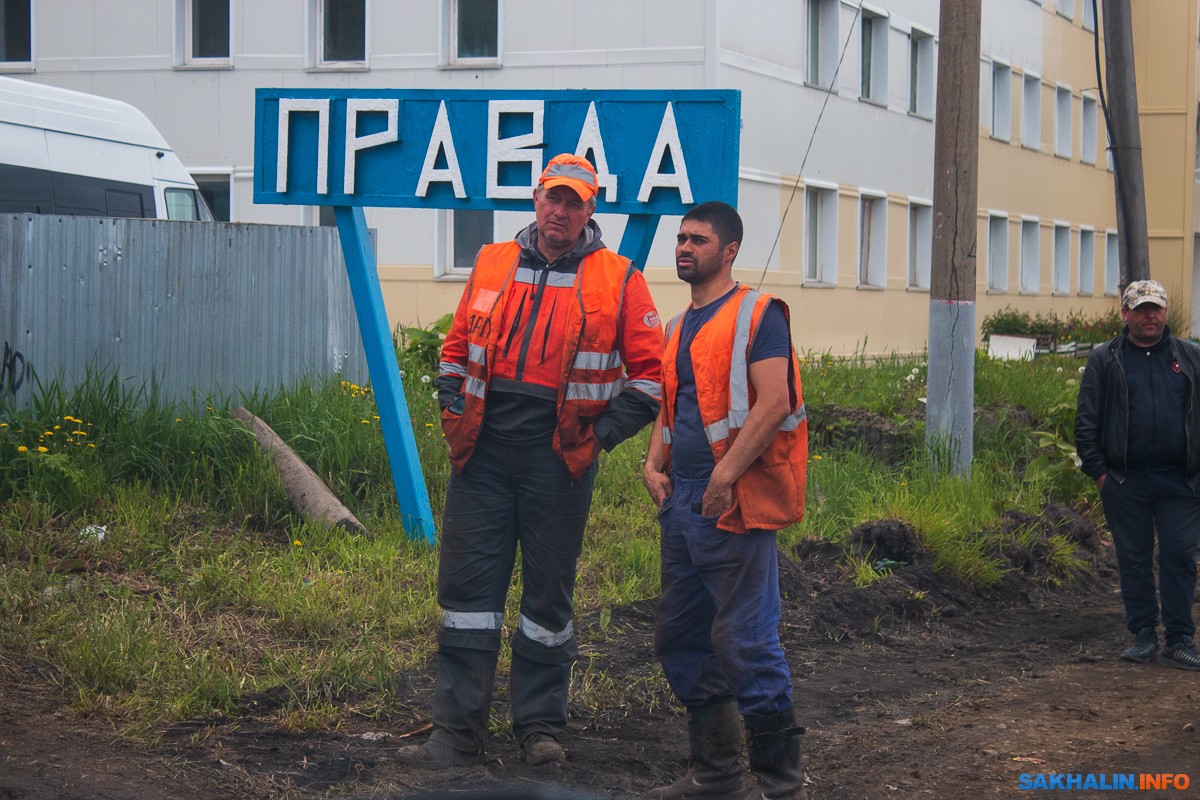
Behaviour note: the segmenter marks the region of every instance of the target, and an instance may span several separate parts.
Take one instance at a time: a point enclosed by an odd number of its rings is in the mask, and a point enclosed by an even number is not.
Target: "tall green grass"
[[[396,690],[395,671],[422,668],[432,651],[436,620],[436,554],[403,531],[372,391],[336,380],[316,380],[238,400],[282,436],[374,534],[370,540],[303,522],[290,508],[272,467],[227,402],[168,403],[153,385],[137,389],[96,373],[77,388],[45,385],[29,410],[0,409],[0,648],[22,662],[41,665],[82,708],[100,708],[136,723],[233,714],[267,705],[282,724],[298,730],[336,726],[350,714],[416,717]],[[1065,452],[1042,447],[1046,437],[1068,444],[1080,361],[1043,359],[1027,364],[977,363],[976,400],[981,411],[972,476],[963,480],[932,470],[924,453],[922,411],[926,369],[922,359],[838,360],[809,354],[803,368],[804,392],[814,420],[833,408],[864,408],[892,422],[909,449],[900,463],[884,464],[854,446],[811,449],[806,519],[780,536],[785,547],[804,537],[844,541],[855,526],[880,517],[907,520],[933,554],[938,568],[980,586],[1002,575],[995,521],[1008,508],[1035,513],[1050,499],[1067,499],[1078,487],[1065,483],[1062,470],[1029,468],[1041,458],[1063,467]],[[577,700],[585,706],[621,702],[642,706],[661,702],[662,683],[651,677],[627,683],[602,671],[606,623],[614,607],[656,596],[659,564],[655,511],[639,479],[649,431],[602,455],[577,587],[577,615],[598,614],[598,632],[582,634],[588,659],[576,672]],[[448,468],[427,358],[402,362],[404,387],[432,507],[439,522]],[[1078,563],[1068,543],[1060,542],[1052,552],[1064,575]],[[520,574],[507,602],[515,619]]]

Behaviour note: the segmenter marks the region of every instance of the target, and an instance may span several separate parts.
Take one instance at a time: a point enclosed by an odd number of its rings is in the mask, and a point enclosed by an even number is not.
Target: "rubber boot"
[[[482,760],[492,699],[495,669],[499,650],[456,647],[443,645],[439,646],[437,671],[432,709],[433,732],[428,743],[403,747],[397,753],[397,760],[408,766],[434,770],[477,764]]]
[[[808,800],[803,786],[804,780],[803,764],[799,737],[805,730],[795,724],[794,709],[788,710],[767,716],[746,718],[746,725],[750,768],[757,781],[757,786],[744,800]]]
[[[649,790],[648,796],[656,800],[687,800],[691,798],[704,798],[708,800],[741,800],[744,790],[740,758],[743,740],[740,715],[735,701],[728,698],[721,698],[702,706],[688,708],[687,715],[691,765],[687,773],[673,784]]]

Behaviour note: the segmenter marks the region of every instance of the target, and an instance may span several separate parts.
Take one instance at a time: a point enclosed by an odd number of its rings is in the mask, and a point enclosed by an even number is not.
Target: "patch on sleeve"
[[[643,317],[643,322],[646,327],[651,328],[655,328],[660,327],[660,319],[656,311],[652,310]]]
[[[499,291],[487,289],[479,289],[476,293],[471,304],[471,310],[487,313],[491,309],[499,295]]]

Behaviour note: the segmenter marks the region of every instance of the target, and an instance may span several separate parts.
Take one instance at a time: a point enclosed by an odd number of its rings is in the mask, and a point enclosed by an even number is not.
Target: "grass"
[[[408,541],[401,523],[371,390],[338,381],[314,381],[239,401],[278,432],[368,527],[371,540],[309,524],[294,515],[268,460],[228,407],[200,397],[183,404],[166,403],[153,385],[135,389],[97,373],[75,389],[43,385],[29,410],[0,409],[0,646],[13,660],[43,669],[82,710],[103,710],[140,732],[164,721],[237,715],[253,708],[295,731],[335,728],[354,716],[417,720],[396,689],[395,672],[424,668],[434,643],[436,556],[424,543]],[[927,373],[921,359],[839,360],[808,354],[804,369],[805,395],[813,419],[832,419],[834,409],[863,408],[889,421],[909,449],[900,463],[886,464],[855,448],[812,446],[806,519],[780,535],[785,546],[807,537],[843,542],[853,527],[875,518],[903,518],[935,556],[936,567],[975,585],[988,585],[1004,573],[1003,548],[1040,546],[1053,576],[1067,580],[1081,564],[1073,544],[1060,535],[1035,543],[1029,531],[995,534],[1003,510],[1038,512],[1046,502],[1091,492],[1090,482],[1073,483],[1069,441],[1080,361],[1050,358],[1017,365],[979,360],[976,378],[977,404],[991,416],[977,428],[974,472],[967,480],[932,470],[924,451],[920,408]],[[577,586],[577,617],[599,616],[600,626],[583,637],[573,696],[583,709],[619,704],[650,709],[667,695],[661,677],[610,675],[602,666],[612,608],[656,596],[659,564],[656,517],[639,479],[648,430],[602,457]],[[403,380],[432,507],[439,523],[448,469],[427,362],[408,359]],[[847,559],[848,575],[867,586],[881,575],[866,558]],[[508,599],[509,619],[515,619],[520,576]]]

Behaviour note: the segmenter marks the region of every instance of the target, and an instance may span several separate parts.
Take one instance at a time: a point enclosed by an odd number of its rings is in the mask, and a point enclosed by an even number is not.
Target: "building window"
[[[930,33],[913,28],[910,34],[909,93],[909,113],[931,119],[934,114],[934,96],[936,76],[934,66],[934,38]]]
[[[910,199],[909,210],[908,273],[908,288],[913,289],[926,290],[930,289],[932,238],[932,209],[929,203]]]
[[[1073,145],[1073,134],[1072,93],[1070,88],[1065,86],[1057,86],[1056,91],[1055,116],[1055,155],[1067,158],[1071,158]]]
[[[435,276],[466,276],[470,274],[480,248],[495,241],[495,213],[489,210],[438,210],[438,227],[440,235],[440,246],[435,263]]]
[[[837,255],[836,246],[837,224],[837,190],[808,186],[805,189],[805,266],[804,281],[810,283],[835,285],[837,280]]]
[[[838,15],[840,0],[808,0],[807,7],[808,26],[807,81],[810,85],[826,88],[830,88],[836,68],[838,49]]]
[[[1052,294],[1059,295],[1065,295],[1070,293],[1070,226],[1065,224],[1054,225],[1053,254]]]
[[[887,201],[885,195],[865,195],[860,196],[859,211],[859,248],[858,287],[886,288],[887,249],[886,234]]]
[[[231,189],[230,174],[197,174],[192,176],[196,182],[202,197],[217,221],[231,221]]]
[[[1040,150],[1041,142],[1041,82],[1038,76],[1030,74],[1025,74],[1023,82],[1023,91],[1022,146],[1031,149]]]
[[[500,0],[447,0],[448,22],[446,27],[449,33],[448,64],[476,67],[500,65],[500,23],[501,15]]]
[[[1081,228],[1079,234],[1079,282],[1078,291],[1080,295],[1090,296],[1094,293],[1095,247],[1095,234],[1093,230]]]
[[[990,215],[988,227],[988,248],[987,277],[988,291],[1000,293],[1007,292],[1009,279],[1008,272],[1008,218],[1003,215]]]
[[[183,23],[184,59],[185,63],[204,63],[218,61],[222,63],[228,63],[231,51],[230,42],[230,0],[184,0],[178,17]]]
[[[1040,260],[1039,222],[1035,220],[1022,220],[1021,227],[1020,256],[1020,292],[1028,294],[1038,294],[1040,287]]]
[[[1075,0],[1056,0],[1056,10],[1059,15],[1069,19],[1074,20]],[[1089,4],[1091,0],[1084,0],[1085,5]]]
[[[1118,290],[1120,278],[1120,256],[1119,237],[1116,232],[1110,232],[1105,234],[1105,296],[1118,296]]]
[[[887,102],[887,45],[889,26],[887,17],[869,12],[863,9],[861,19],[861,98],[879,102]]]
[[[1092,4],[1092,0],[1083,0],[1083,13],[1082,26],[1084,30],[1091,32],[1096,31],[1096,25],[1095,12]]]
[[[994,62],[992,72],[991,137],[1003,141],[1009,141],[1011,137],[1011,86],[1012,82],[1010,66]]]
[[[1080,158],[1083,163],[1095,164],[1097,155],[1097,127],[1098,123],[1096,99],[1087,95],[1081,95],[1081,151]]]
[[[31,10],[32,0],[0,0],[0,66],[32,65],[32,15]]]
[[[315,0],[317,11],[317,35],[318,51],[316,55],[316,66],[344,66],[366,67],[367,54],[367,0]]]

